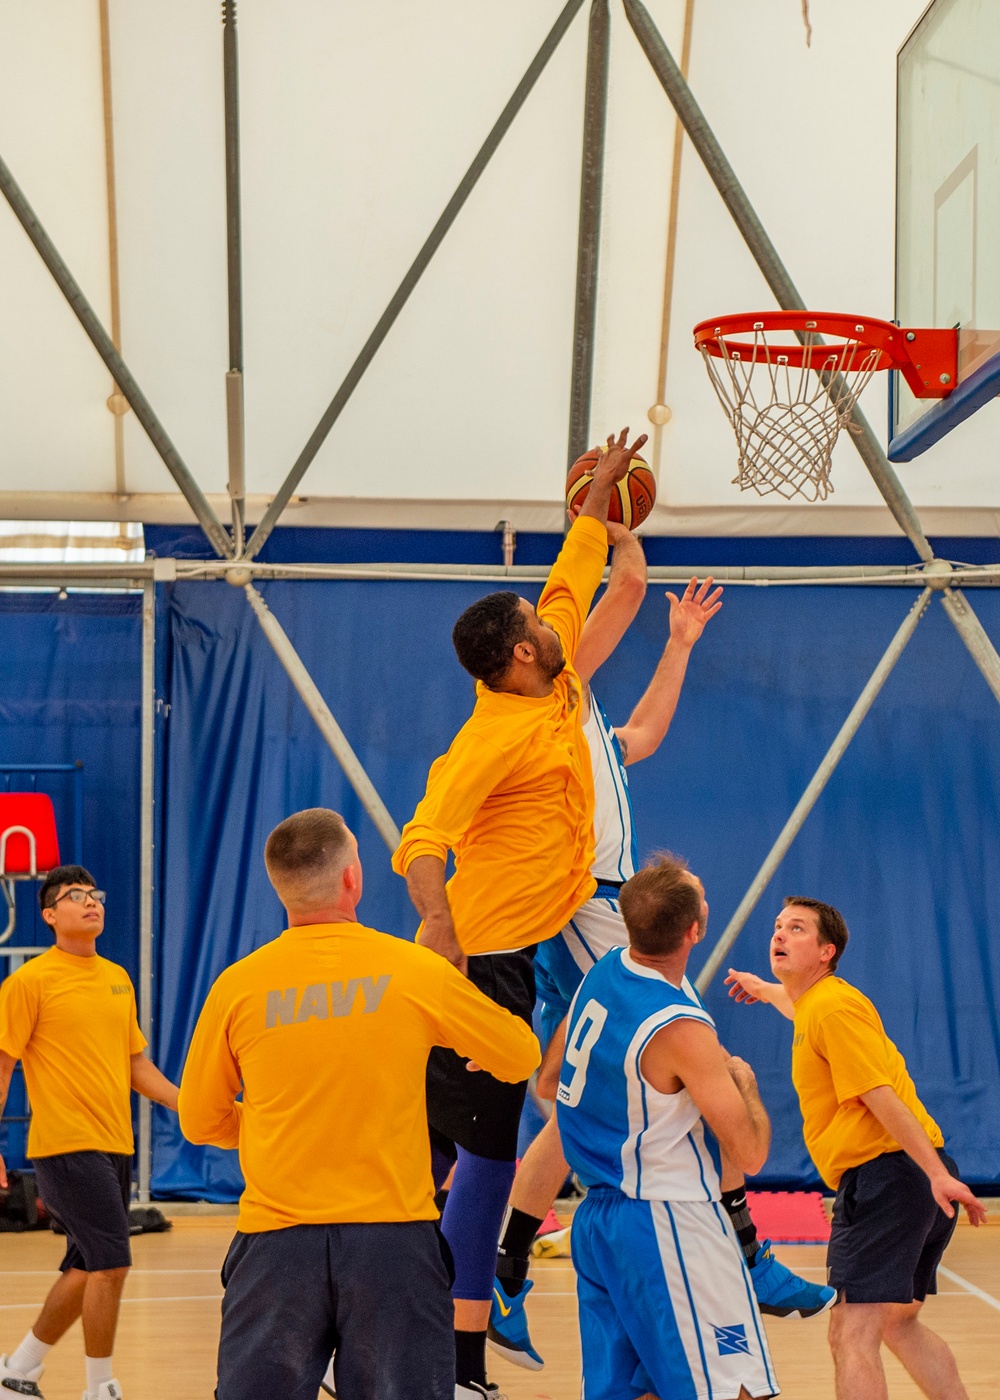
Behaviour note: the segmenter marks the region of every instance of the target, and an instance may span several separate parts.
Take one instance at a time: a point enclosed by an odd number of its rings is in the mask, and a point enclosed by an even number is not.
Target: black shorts
[[[927,1176],[906,1153],[899,1151],[877,1157],[844,1173],[836,1196],[827,1260],[829,1285],[837,1289],[841,1301],[852,1303],[910,1303],[937,1292],[936,1271],[957,1224],[957,1212],[950,1220],[934,1201]],[[938,1154],[951,1175],[958,1175],[957,1165],[941,1148]]]
[[[528,1081],[517,1084],[503,1083],[484,1071],[468,1072],[465,1060],[449,1049],[438,1047],[431,1051],[427,1072],[427,1108],[432,1142],[439,1151],[454,1158],[454,1145],[491,1160],[512,1161],[516,1158],[519,1123]],[[468,977],[484,995],[531,1025],[535,1000],[534,947],[509,952],[468,957]]]
[[[129,1267],[131,1263],[129,1208],[131,1196],[132,1157],[95,1151],[80,1151],[33,1159],[38,1192],[48,1212],[67,1232],[67,1250],[60,1266],[61,1270],[77,1269],[91,1272]]]
[[[450,1290],[451,1278],[442,1237],[434,1222],[418,1221],[397,1223],[302,1225],[234,1237],[223,1268],[224,1297],[218,1363],[218,1400],[256,1400],[264,1394],[287,1400],[314,1400],[333,1351],[337,1393],[363,1400],[453,1400],[455,1389],[454,1310]]]

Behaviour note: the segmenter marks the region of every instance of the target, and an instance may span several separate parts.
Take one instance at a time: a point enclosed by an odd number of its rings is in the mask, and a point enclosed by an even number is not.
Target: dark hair
[[[291,815],[271,831],[265,846],[265,863],[271,880],[307,881],[326,872],[349,848],[348,830],[342,817],[331,809],[313,807]]]
[[[512,652],[515,645],[528,637],[518,595],[510,591],[500,591],[486,595],[464,611],[454,626],[452,638],[458,659],[465,670],[489,687],[497,685],[512,664]]]
[[[836,951],[829,964],[830,972],[835,971],[849,939],[849,933],[845,920],[839,911],[829,904],[808,897],[784,896],[783,907],[802,906],[814,911],[817,915],[820,943],[824,945],[835,945]]]
[[[688,929],[702,918],[702,895],[689,873],[686,861],[668,852],[655,854],[649,864],[630,878],[623,886],[619,895],[620,909],[628,930],[630,943],[636,951],[647,956],[664,956],[676,951]]]
[[[38,895],[40,907],[44,909],[53,905],[60,886],[85,885],[95,889],[96,881],[82,865],[59,865],[47,874],[39,889]]]

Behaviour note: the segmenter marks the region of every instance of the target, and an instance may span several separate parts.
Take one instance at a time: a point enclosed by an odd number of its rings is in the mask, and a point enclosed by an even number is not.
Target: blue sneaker
[[[500,1279],[495,1277],[487,1338],[489,1346],[514,1364],[528,1370],[537,1371],[543,1369],[544,1361],[531,1344],[525,1312],[525,1300],[533,1285],[533,1281],[527,1280],[518,1294],[513,1296],[508,1295]]]
[[[761,1313],[781,1317],[809,1318],[825,1312],[832,1307],[836,1299],[836,1290],[827,1286],[807,1282],[793,1273],[772,1255],[770,1241],[766,1239],[760,1247],[750,1274],[758,1304]]]

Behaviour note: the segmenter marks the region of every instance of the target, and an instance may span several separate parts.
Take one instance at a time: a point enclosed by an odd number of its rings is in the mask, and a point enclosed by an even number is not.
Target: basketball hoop
[[[830,475],[832,453],[842,427],[854,430],[850,420],[856,403],[875,371],[898,369],[917,398],[944,397],[955,387],[957,371],[957,331],[932,329],[908,330],[878,319],[863,319],[845,314],[779,311],[731,315],[699,323],[693,333],[716,393],[736,434],[740,463],[733,483],[762,495],[775,492],[789,499],[799,494],[812,502],[826,499],[833,490]],[[798,342],[776,344],[776,337],[796,334]]]

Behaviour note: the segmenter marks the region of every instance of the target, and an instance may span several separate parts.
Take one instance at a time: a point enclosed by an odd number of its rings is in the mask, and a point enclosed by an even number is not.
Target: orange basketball
[[[609,509],[609,521],[621,523],[631,530],[641,524],[651,512],[656,493],[654,476],[647,463],[637,456],[631,462],[626,476],[618,482],[612,492]],[[601,454],[608,449],[603,446],[586,451],[571,467],[567,478],[566,491],[567,509],[583,504],[589,491],[595,468]]]

